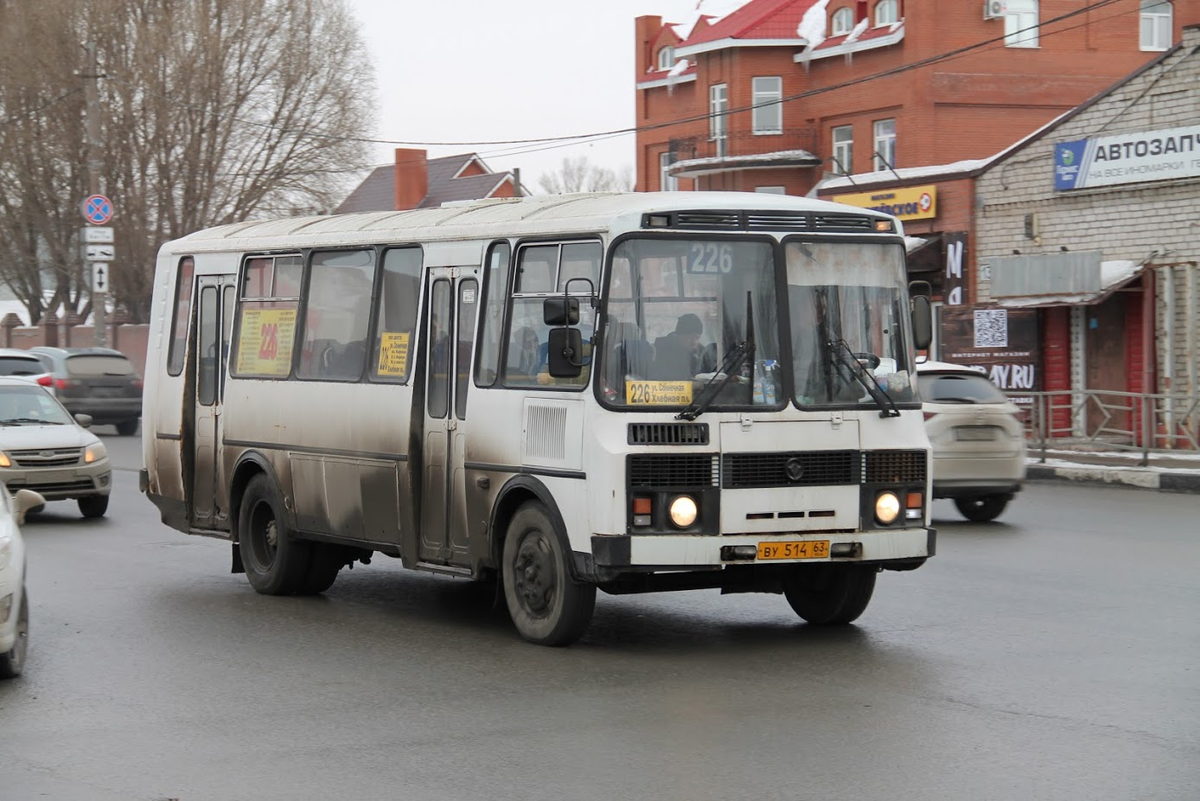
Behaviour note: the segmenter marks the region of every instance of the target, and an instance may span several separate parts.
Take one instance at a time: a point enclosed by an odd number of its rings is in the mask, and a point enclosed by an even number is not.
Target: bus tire
[[[859,565],[821,565],[797,567],[784,582],[784,593],[788,602],[797,615],[812,625],[844,625],[853,622],[865,611],[871,599],[876,581],[877,572],[875,567]]]
[[[23,585],[20,605],[16,611],[16,638],[10,650],[4,653],[0,653],[0,679],[15,678],[23,672],[28,643],[29,625],[28,598]]]
[[[509,523],[503,547],[502,574],[505,599],[512,621],[523,638],[532,643],[551,646],[569,645],[579,639],[589,625],[594,610],[596,587],[577,582],[571,575],[569,567],[570,555],[544,504],[530,500],[519,507]]]
[[[260,474],[252,478],[247,485],[242,499],[238,520],[238,539],[239,551],[247,578],[254,589],[262,595],[291,595],[301,591],[304,587],[312,560],[311,543],[292,538],[287,525],[283,504],[278,490],[268,475]]]
[[[312,543],[311,548],[311,555],[310,564],[302,586],[297,594],[306,595],[313,595],[322,593],[330,588],[334,583],[341,569],[348,561],[346,550],[341,546],[317,543]]]

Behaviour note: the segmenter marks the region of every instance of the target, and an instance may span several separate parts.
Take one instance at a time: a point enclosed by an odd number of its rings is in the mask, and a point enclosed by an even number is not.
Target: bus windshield
[[[851,242],[789,242],[785,249],[788,299],[791,315],[792,370],[797,403],[803,406],[840,405],[873,402],[863,382],[874,381],[893,402],[913,402],[908,306],[906,296],[903,248],[895,244]]]
[[[778,365],[779,353],[774,250],[769,241],[674,238],[628,239],[617,246],[609,278],[607,331],[599,373],[604,401],[616,407],[687,406],[710,380],[724,378],[715,374],[730,353],[748,341],[753,347],[741,364],[726,365],[736,379],[725,382],[713,406],[743,406],[766,402],[766,394],[760,385],[757,396],[748,379],[751,363]]]

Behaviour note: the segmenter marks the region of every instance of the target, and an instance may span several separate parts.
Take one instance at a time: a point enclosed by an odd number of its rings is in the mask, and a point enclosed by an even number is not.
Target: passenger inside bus
[[[701,371],[702,349],[699,344],[703,333],[703,323],[696,314],[689,313],[679,316],[673,332],[657,339],[654,344],[654,360],[650,377],[660,380],[670,380],[691,379]]]

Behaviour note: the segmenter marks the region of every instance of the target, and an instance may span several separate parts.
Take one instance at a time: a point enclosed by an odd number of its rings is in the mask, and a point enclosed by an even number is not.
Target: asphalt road
[[[940,554],[916,573],[882,575],[874,601],[857,626],[835,631],[807,628],[779,596],[703,592],[598,598],[595,622],[584,641],[568,649],[539,648],[521,642],[487,591],[460,581],[406,572],[385,556],[345,574],[321,599],[261,598],[229,571],[229,546],[168,530],[137,491],[138,441],[106,436],[118,467],[113,503],[104,521],[82,521],[72,503],[53,504],[28,526],[32,633],[26,676],[0,685],[0,798],[96,801],[145,799],[860,799],[1195,799],[1200,776],[1200,496],[1055,484],[1032,484],[997,524],[966,525],[948,503],[935,506]]]

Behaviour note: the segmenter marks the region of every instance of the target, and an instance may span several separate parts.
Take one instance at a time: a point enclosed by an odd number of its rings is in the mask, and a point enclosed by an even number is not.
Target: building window
[[[756,77],[752,79],[753,113],[753,130],[755,134],[782,134],[782,77],[775,77]]]
[[[833,172],[844,175],[853,173],[852,161],[853,141],[853,125],[833,127],[831,136],[832,142]]]
[[[849,34],[855,25],[854,10],[848,7],[843,7],[834,12],[831,21],[831,36],[837,36]]]
[[[759,186],[755,188],[755,192],[765,194],[786,195],[786,188],[783,186],[773,186]]]
[[[874,121],[874,171],[880,171],[895,167],[896,134],[895,119]]]
[[[676,154],[671,151],[667,151],[660,154],[659,160],[660,164],[660,187],[661,191],[676,191],[678,188],[678,179],[669,174],[669,169],[677,159]]]
[[[875,26],[889,25],[898,22],[898,4],[897,0],[880,0],[875,7]]]
[[[1038,0],[1007,0],[1005,19],[1005,47],[1038,47],[1039,41],[1038,33],[1039,17]]]
[[[726,114],[728,109],[727,88],[725,84],[710,85],[710,140],[715,141],[715,148],[714,155],[720,158],[726,156],[727,132],[727,118]]]
[[[1171,47],[1173,23],[1173,6],[1169,0],[1141,0],[1140,30],[1140,49],[1144,51],[1163,51]]]
[[[670,70],[674,64],[674,54],[673,47],[669,46],[665,46],[658,51],[657,62],[657,66],[658,70]]]

